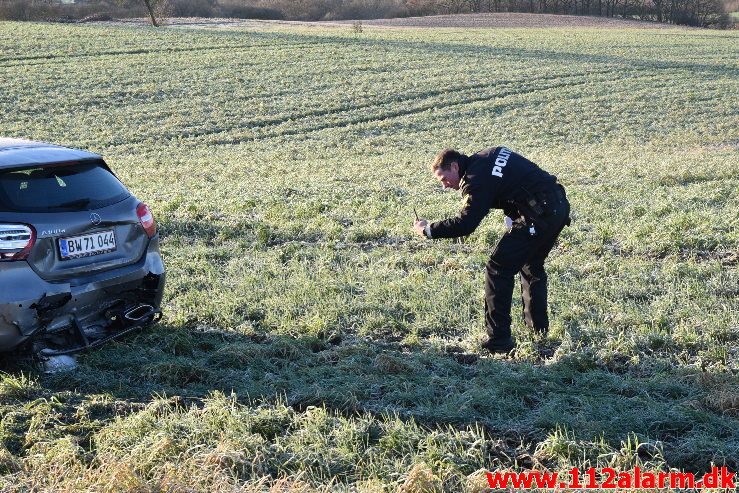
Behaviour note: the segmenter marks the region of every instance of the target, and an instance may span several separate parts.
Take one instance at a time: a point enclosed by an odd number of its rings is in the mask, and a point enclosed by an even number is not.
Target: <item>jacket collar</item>
[[[457,160],[459,168],[459,174],[461,180],[465,175],[467,171],[469,164],[471,160],[469,156],[461,155]]]

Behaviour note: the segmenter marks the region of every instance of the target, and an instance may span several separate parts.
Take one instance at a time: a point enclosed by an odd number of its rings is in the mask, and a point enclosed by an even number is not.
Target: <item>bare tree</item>
[[[161,22],[157,20],[157,17],[161,17],[164,7],[165,0],[114,0],[115,4],[121,7],[130,8],[135,8],[135,7],[143,4],[151,20],[151,24],[155,27],[160,27]]]
[[[156,19],[152,5],[152,1],[150,0],[142,0],[150,16],[151,22],[154,27],[159,27],[159,24]]]

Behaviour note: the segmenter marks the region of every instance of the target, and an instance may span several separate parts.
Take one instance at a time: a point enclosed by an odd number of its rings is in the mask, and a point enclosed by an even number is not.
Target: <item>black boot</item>
[[[503,354],[508,355],[514,350],[516,346],[515,342],[512,337],[508,337],[501,339],[496,339],[488,338],[481,344],[483,348],[488,350],[492,354]]]

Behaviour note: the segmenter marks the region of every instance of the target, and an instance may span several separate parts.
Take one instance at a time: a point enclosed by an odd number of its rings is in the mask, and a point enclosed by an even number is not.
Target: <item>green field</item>
[[[591,30],[587,29],[413,30],[289,27],[231,30],[161,29],[0,23],[0,135],[51,141],[101,152],[123,181],[156,212],[169,277],[164,321],[154,328],[80,357],[77,372],[47,376],[24,364],[5,362],[0,380],[0,491],[251,491],[484,492],[481,470],[604,466],[702,472],[715,465],[739,466],[739,33],[702,30]],[[484,263],[503,229],[501,212],[495,210],[465,242],[426,241],[411,236],[412,207],[433,220],[457,213],[460,195],[440,191],[427,166],[437,149],[449,146],[468,152],[505,144],[555,173],[568,189],[574,219],[549,259],[551,334],[539,341],[514,317],[519,349],[514,359],[486,357],[480,351]],[[541,347],[555,351],[550,359],[540,360]],[[479,353],[475,362],[460,353]]]

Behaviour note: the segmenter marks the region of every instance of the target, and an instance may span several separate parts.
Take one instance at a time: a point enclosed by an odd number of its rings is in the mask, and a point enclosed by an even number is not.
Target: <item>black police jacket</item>
[[[556,182],[556,177],[548,173],[532,162],[504,147],[496,147],[481,151],[468,157],[460,157],[460,189],[465,199],[464,206],[457,217],[435,222],[430,225],[431,238],[451,238],[465,236],[471,234],[491,209],[502,209],[509,216],[515,218],[523,214],[520,207],[528,194],[549,188]]]

